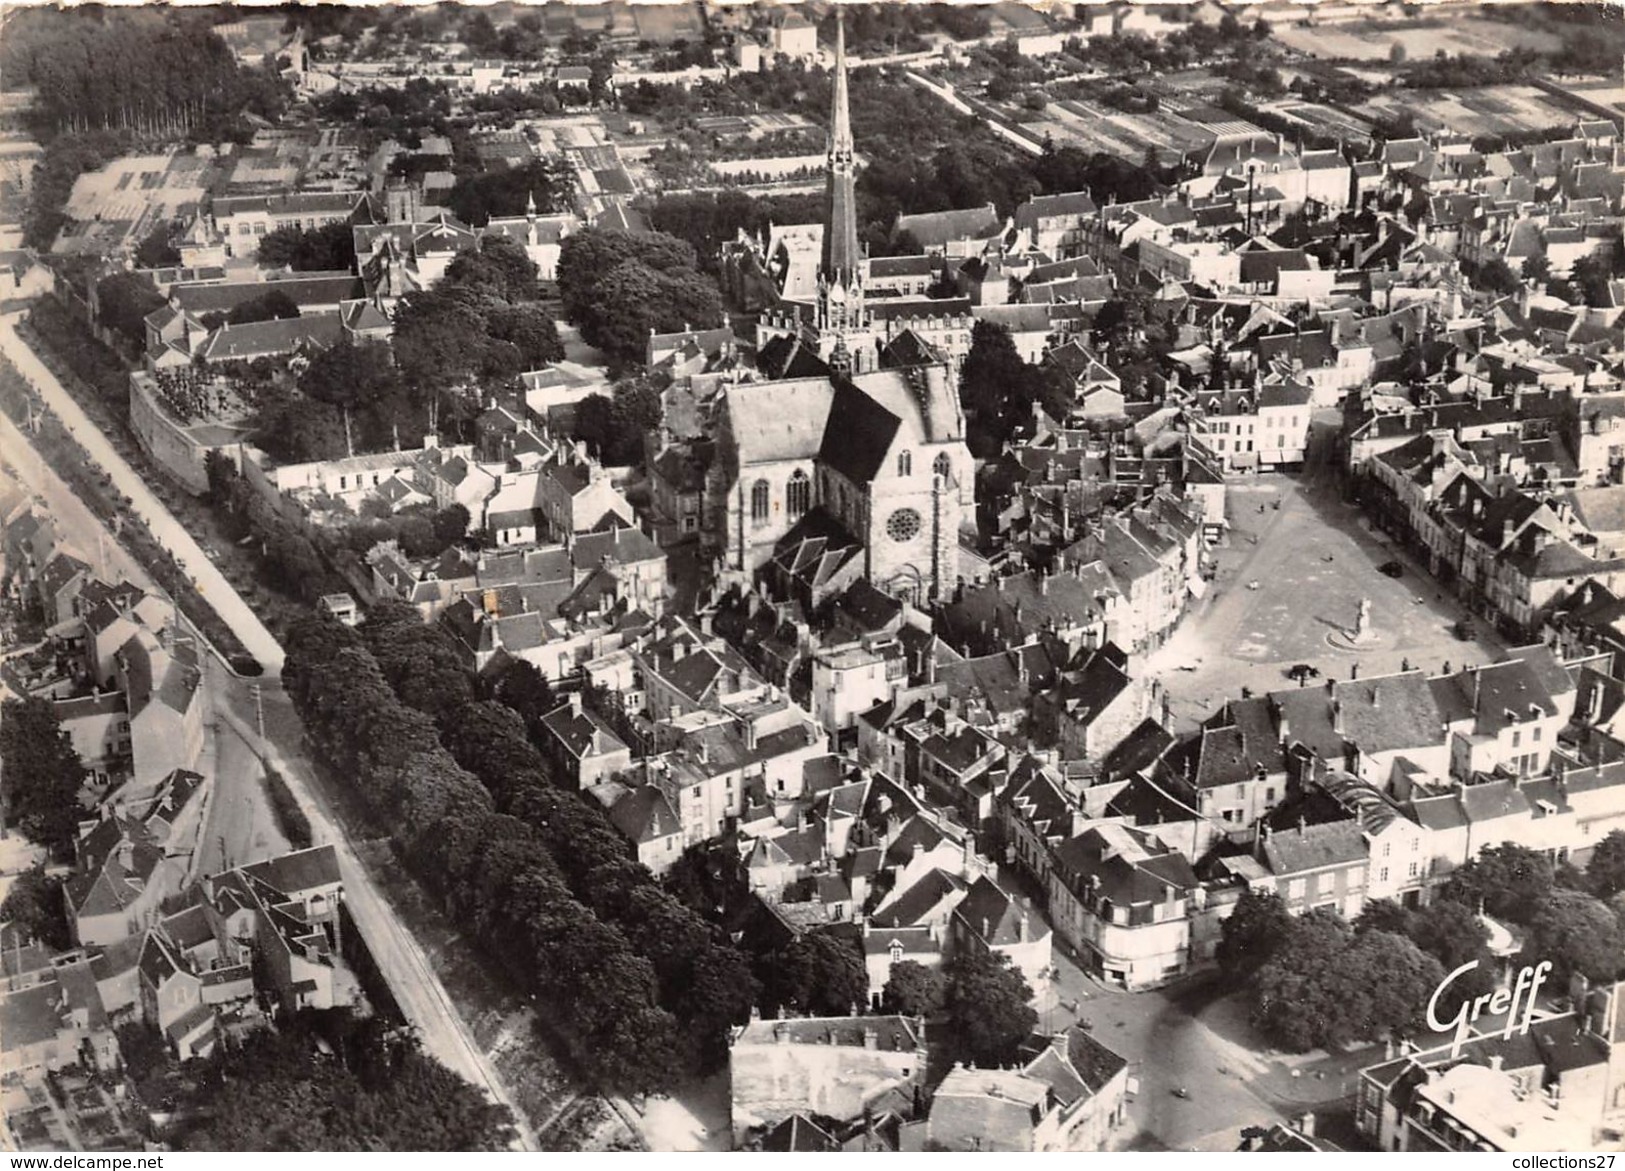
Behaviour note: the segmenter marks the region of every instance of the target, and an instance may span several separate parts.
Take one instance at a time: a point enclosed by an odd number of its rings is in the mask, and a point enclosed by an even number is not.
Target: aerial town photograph
[[[1625,11],[1619,3],[1411,0],[506,3],[4,7],[0,51],[0,1150],[15,1152],[1623,1152],[1625,1146]]]

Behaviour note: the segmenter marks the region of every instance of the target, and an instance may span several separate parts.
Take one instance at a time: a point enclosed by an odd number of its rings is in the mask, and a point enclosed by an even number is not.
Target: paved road
[[[196,873],[215,874],[231,868],[278,856],[292,848],[277,824],[261,779],[262,767],[257,738],[244,734],[236,725],[217,718],[213,720],[213,794],[197,848]],[[205,663],[206,684],[212,700],[220,703],[237,683],[223,663],[211,656]]]
[[[1087,976],[1058,950],[1054,953],[1057,972],[1049,994],[1039,1001],[1040,1027],[1051,1032],[1084,1021],[1097,1039],[1127,1060],[1139,1087],[1128,1113],[1134,1127],[1114,1136],[1114,1146],[1128,1149],[1235,1150],[1241,1127],[1283,1120],[1282,1111],[1249,1088],[1248,1079],[1263,1071],[1264,1063],[1215,1031],[1199,1018],[1204,998],[1193,998],[1187,986],[1132,993],[1106,987]],[[1175,1097],[1173,1091],[1182,1087],[1190,1091],[1187,1099]]]
[[[87,559],[102,578],[121,578],[151,592],[160,592],[138,561],[120,545],[106,535],[107,531],[100,521],[30,444],[28,438],[4,413],[0,411],[0,446],[16,479],[41,500],[60,531]]]
[[[266,739],[263,758],[280,772],[311,824],[313,843],[333,845],[338,855],[346,904],[371,953],[387,977],[403,1015],[415,1026],[427,1052],[510,1108],[519,1131],[519,1147],[535,1150],[533,1137],[482,1051],[475,1045],[421,947],[389,907],[345,837],[311,776],[309,763],[303,755],[270,738]],[[257,743],[253,703],[247,684],[232,678],[216,696],[216,714],[223,735],[231,732],[248,744]],[[286,702],[278,680],[260,682],[265,703]]]
[[[157,541],[177,558],[215,610],[270,675],[280,671],[284,654],[273,636],[231,586],[193,538],[87,416],[31,348],[19,336],[14,327],[18,313],[0,319],[0,349],[52,409],[95,463],[110,475],[117,489],[133,501],[132,510],[148,527]]]
[[[109,443],[17,334],[9,320],[0,319],[0,348],[66,423],[76,439],[135,503],[134,509],[166,548],[179,552],[222,618],[268,670],[259,681],[268,711],[280,715],[274,723],[268,716],[264,756],[285,776],[293,795],[310,820],[314,842],[336,847],[351,915],[389,983],[406,1018],[418,1031],[427,1052],[512,1110],[520,1148],[534,1151],[536,1142],[484,1054],[476,1046],[420,947],[390,908],[347,843],[309,775],[308,764],[297,752],[303,733],[277,678],[284,658],[279,645],[188,534]],[[245,815],[242,784],[256,785],[252,748],[260,745],[250,684],[233,676],[225,664],[215,661],[209,670],[216,722],[219,772],[232,774],[217,790],[207,816],[220,860],[246,861],[232,852],[256,850],[254,817]],[[97,533],[103,534],[109,557],[124,556],[97,521],[48,470],[26,445],[16,458],[19,473],[57,507],[87,550],[97,548]],[[16,444],[24,439],[13,429],[0,435]],[[131,579],[151,585],[145,574],[134,573]]]

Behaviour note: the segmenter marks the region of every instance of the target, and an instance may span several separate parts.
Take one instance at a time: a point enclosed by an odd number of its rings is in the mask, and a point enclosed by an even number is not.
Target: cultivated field
[[[1563,88],[1584,99],[1610,107],[1621,115],[1625,115],[1625,89],[1620,84],[1619,78],[1580,77],[1559,81]]]
[[[1284,116],[1303,123],[1312,130],[1326,136],[1351,142],[1363,142],[1369,140],[1371,128],[1368,124],[1343,112],[1327,106],[1311,103],[1287,102],[1270,105],[1270,109]]]
[[[1505,85],[1459,90],[1394,91],[1381,94],[1361,108],[1361,112],[1376,117],[1393,117],[1409,111],[1421,130],[1448,130],[1471,135],[1506,135],[1570,124],[1577,120],[1577,114],[1556,98],[1532,86]]]
[[[1100,151],[1138,162],[1151,147],[1166,155],[1178,155],[1210,145],[1216,136],[1212,128],[1166,109],[1146,114],[1125,113],[1100,103],[1077,99],[1062,99],[1051,102],[1041,117],[1024,122],[1022,127],[1041,139],[1047,132],[1059,144],[1074,145],[1091,152]],[[1227,130],[1244,129],[1248,125],[1232,118],[1225,125]]]
[[[1493,56],[1517,43],[1544,53],[1560,47],[1559,39],[1550,34],[1499,22],[1461,16],[1435,25],[1365,23],[1309,26],[1278,24],[1273,28],[1273,38],[1293,50],[1319,58],[1348,60],[1387,61],[1393,44],[1401,45],[1409,61],[1431,58],[1439,51],[1477,56]]]

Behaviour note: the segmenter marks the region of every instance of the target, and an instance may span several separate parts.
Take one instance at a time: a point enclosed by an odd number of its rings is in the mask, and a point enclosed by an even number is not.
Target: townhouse
[[[1155,835],[1101,821],[1056,848],[1048,891],[1048,910],[1057,937],[1102,980],[1130,990],[1152,987],[1183,974],[1190,966],[1191,908],[1205,903],[1205,893],[1185,856],[1165,846]]]

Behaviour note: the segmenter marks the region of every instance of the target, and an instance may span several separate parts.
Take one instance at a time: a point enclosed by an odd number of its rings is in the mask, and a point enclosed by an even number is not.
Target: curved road
[[[210,670],[215,716],[246,744],[259,746],[264,759],[278,769],[310,822],[315,843],[335,846],[352,916],[408,1021],[416,1028],[427,1052],[511,1109],[521,1149],[536,1150],[535,1138],[486,1057],[473,1040],[419,944],[395,915],[340,831],[296,749],[297,734],[262,743],[255,729],[252,694],[223,662],[214,661]],[[107,440],[14,329],[15,314],[0,319],[0,349],[65,424],[75,439],[133,503],[132,507],[160,543],[178,557],[222,619],[267,670],[258,682],[267,704],[285,705],[278,676],[285,658],[278,643],[190,535]],[[107,531],[49,469],[31,446],[23,445],[16,459],[18,473],[67,518],[89,556],[94,554],[98,535]],[[104,541],[112,568],[136,568],[131,577],[139,583],[150,581],[108,535]],[[9,442],[24,441],[22,434],[8,424],[0,433]]]

